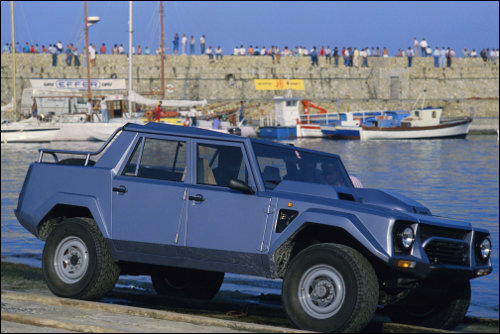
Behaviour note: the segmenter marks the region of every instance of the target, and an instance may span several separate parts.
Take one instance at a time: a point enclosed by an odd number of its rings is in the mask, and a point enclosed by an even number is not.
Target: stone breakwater
[[[208,56],[165,56],[165,84],[170,88],[166,95],[168,99],[208,100],[209,106],[205,108],[218,112],[238,110],[240,100],[244,100],[247,107],[247,118],[258,119],[259,115],[273,110],[274,106],[272,100],[274,96],[284,95],[287,91],[264,91],[255,89],[254,79],[303,79],[305,90],[293,91],[293,96],[309,100],[332,112],[337,111],[407,109],[415,106],[420,107],[425,89],[425,105],[444,107],[444,117],[468,115],[471,107],[475,107],[477,118],[492,119],[498,128],[499,106],[499,66],[491,63],[484,63],[482,59],[471,59],[455,58],[451,68],[434,68],[433,58],[414,58],[413,67],[407,68],[407,58],[369,58],[369,68],[349,68],[339,64],[338,68],[326,63],[324,58],[320,59],[319,67],[311,67],[310,57],[282,57],[279,64],[273,64],[271,57],[225,56],[222,63],[210,63]],[[53,68],[51,54],[17,54],[16,59],[16,93],[19,106],[23,88],[31,88],[29,78],[87,78],[86,66],[74,67],[65,65],[65,55],[58,55],[58,65]],[[160,89],[160,57],[155,55],[142,55],[133,57],[133,89],[142,94],[156,94]],[[91,78],[123,78],[128,80],[128,59],[126,55],[97,55],[96,66],[91,68]],[[3,105],[9,102],[12,96],[12,55],[1,54],[1,100]],[[86,63],[80,56],[81,65]]]

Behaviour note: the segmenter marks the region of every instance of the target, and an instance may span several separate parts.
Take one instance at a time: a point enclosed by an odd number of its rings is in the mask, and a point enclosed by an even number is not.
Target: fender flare
[[[111,239],[111,225],[106,223],[102,209],[96,197],[87,195],[81,195],[69,193],[58,193],[56,194],[34,211],[39,213],[33,218],[37,223],[37,228],[47,214],[57,205],[72,205],[86,208],[92,213],[93,218],[102,234],[105,239]]]
[[[314,209],[305,212],[300,215],[284,230],[279,238],[270,245],[269,254],[273,254],[286,242],[304,226],[308,223],[312,223],[320,225],[329,226],[343,229],[367,249],[371,253],[376,257],[387,263],[390,257],[389,251],[382,246],[372,234],[354,214],[332,210]]]

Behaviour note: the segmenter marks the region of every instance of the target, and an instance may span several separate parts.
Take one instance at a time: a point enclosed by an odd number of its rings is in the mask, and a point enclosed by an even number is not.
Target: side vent
[[[298,211],[293,210],[281,209],[278,215],[278,219],[276,227],[276,231],[277,233],[281,233],[296,217],[298,215]]]
[[[355,201],[355,199],[353,195],[352,194],[344,193],[340,193],[339,191],[338,196],[338,198],[342,200]]]

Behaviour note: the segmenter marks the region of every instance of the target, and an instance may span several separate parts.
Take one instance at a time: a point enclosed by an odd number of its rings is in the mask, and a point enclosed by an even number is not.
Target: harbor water
[[[491,233],[493,248],[492,258],[494,269],[492,274],[472,280],[472,299],[468,316],[493,318],[498,319],[499,315],[499,144],[497,135],[473,135],[465,139],[406,141],[335,141],[324,139],[307,139],[282,141],[299,146],[339,154],[350,174],[357,176],[365,187],[387,189],[399,192],[427,206],[433,214],[470,222],[475,226],[488,229]],[[89,142],[56,142],[47,144],[1,144],[1,248],[2,260],[25,263],[40,267],[43,244],[24,229],[17,221],[13,211],[16,206],[19,193],[29,164],[37,160],[39,147],[58,149],[81,150],[96,150],[103,143]],[[277,280],[267,280],[238,275],[227,275],[230,279],[221,289],[233,289],[231,281],[259,280],[258,284],[262,289],[253,293],[257,294],[273,292],[279,294],[281,283]]]

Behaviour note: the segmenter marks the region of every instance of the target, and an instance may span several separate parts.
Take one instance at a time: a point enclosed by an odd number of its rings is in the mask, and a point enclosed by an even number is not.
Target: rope
[[[24,24],[25,22],[26,27],[30,42],[30,44],[35,44],[34,41],[33,36],[32,38],[31,30],[28,23],[24,9],[23,3],[22,1],[18,1],[18,3],[20,6],[21,12],[24,19]],[[22,44],[21,49],[23,46]]]

